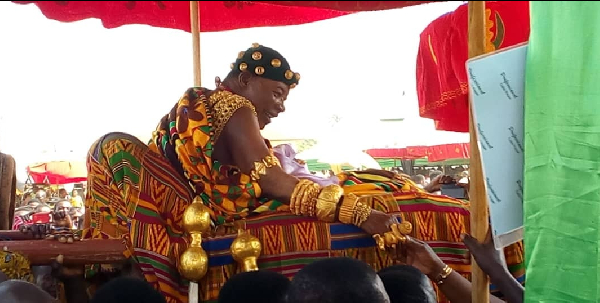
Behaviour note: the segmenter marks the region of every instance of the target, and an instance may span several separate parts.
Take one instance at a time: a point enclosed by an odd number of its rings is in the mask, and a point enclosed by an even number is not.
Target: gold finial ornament
[[[298,82],[299,81],[301,77],[299,73],[295,73],[295,78]]]
[[[406,221],[404,221],[399,224],[398,229],[401,234],[406,235],[410,234],[412,231],[413,227],[411,223]]]
[[[258,270],[257,259],[260,255],[262,248],[261,244],[258,238],[252,235],[247,231],[243,229],[238,229],[238,235],[232,244],[230,249],[233,259],[236,260],[241,267],[244,272],[256,271]]]
[[[202,234],[209,232],[211,225],[211,220],[209,211],[200,198],[196,197],[193,202],[186,209],[183,215],[183,226],[185,230],[191,236],[191,242],[188,248],[181,254],[178,268],[181,275],[185,278],[193,282],[197,282],[204,277],[207,272],[208,266],[208,257],[201,245],[202,241]]]
[[[246,71],[247,68],[247,64],[244,62],[242,62],[239,67],[240,71]]]
[[[296,84],[294,83],[290,85],[291,90],[292,89],[296,87]]]
[[[271,65],[276,68],[280,67],[281,65],[281,61],[278,59],[272,59],[271,61]]]
[[[255,48],[261,47],[260,46],[260,44],[258,43],[252,43],[252,47]]]
[[[230,69],[234,69],[235,66],[234,63],[231,63],[230,65]]]
[[[257,66],[255,69],[255,73],[258,75],[260,75],[264,74],[265,70],[262,66]]]
[[[406,243],[409,232],[406,231],[412,231],[412,224],[409,222],[403,222],[398,224],[392,224],[390,227],[390,231],[383,234],[383,236],[378,234],[374,235],[373,236],[380,250],[384,250],[387,248],[396,248],[396,245]]]
[[[257,61],[262,59],[262,54],[258,51],[256,51],[252,53],[252,59],[257,60]]]
[[[238,59],[242,59],[245,54],[245,51],[240,51],[238,54]]]
[[[287,70],[285,73],[285,78],[289,80],[290,80],[294,77],[294,73],[290,70]]]

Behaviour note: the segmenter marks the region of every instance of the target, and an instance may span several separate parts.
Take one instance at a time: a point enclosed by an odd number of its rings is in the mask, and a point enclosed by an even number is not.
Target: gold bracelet
[[[434,283],[438,285],[442,285],[447,277],[453,272],[453,269],[449,266],[446,263],[441,273],[433,280]]]
[[[339,216],[339,220],[341,223],[348,224],[352,224],[353,222],[354,210],[359,198],[354,194],[350,193],[346,195],[344,195],[344,198],[340,207]]]
[[[302,201],[303,205],[302,210],[302,215],[307,216],[314,217],[315,215],[315,210],[317,202],[318,195],[321,189],[319,188],[321,187],[316,184],[315,185],[317,186],[312,186],[307,189],[306,200]]]
[[[270,154],[266,156],[260,161],[254,162],[254,167],[250,173],[251,178],[254,182],[259,180],[261,175],[265,175],[266,173],[267,168],[270,168],[276,166],[280,166],[280,163],[276,156],[272,155],[274,154]]]
[[[296,215],[310,215],[314,216],[315,211],[314,210],[317,202],[316,201],[321,188],[318,184],[308,180],[301,180],[297,184],[292,195],[290,202],[290,211]]]
[[[360,202],[357,202],[356,207],[355,205],[353,224],[356,226],[360,227],[369,217],[372,211],[371,207],[367,205]]]
[[[323,188],[319,194],[316,205],[316,215],[319,220],[326,222],[334,222],[339,202],[344,192],[342,187],[338,185],[330,185]]]
[[[300,208],[301,200],[297,198],[302,195],[302,188],[308,183],[310,185],[311,181],[303,179],[298,182],[295,187],[290,199],[290,212],[291,212],[296,215],[298,215],[301,213],[299,212]]]

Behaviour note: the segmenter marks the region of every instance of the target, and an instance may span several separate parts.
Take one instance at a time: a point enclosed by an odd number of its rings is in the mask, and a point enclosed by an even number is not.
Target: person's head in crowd
[[[396,265],[381,270],[378,274],[380,277],[390,298],[391,303],[436,303],[436,293],[428,277],[415,267],[407,265]]]
[[[47,195],[45,191],[43,190],[38,190],[36,193],[36,199],[37,199],[43,202],[46,199]]]
[[[432,181],[439,176],[441,176],[443,173],[441,171],[437,170],[433,170],[429,172],[429,177],[431,181]]]
[[[36,213],[47,213],[52,211],[50,206],[46,204],[41,204],[37,206],[35,210]]]
[[[413,181],[418,185],[416,186],[424,187],[425,185],[425,177],[423,175],[419,174],[412,177]]]
[[[247,272],[238,274],[230,278],[220,290],[218,303],[236,303],[240,302],[249,303],[279,303],[284,302],[286,292],[290,284],[289,279],[278,273],[264,270],[262,271]],[[239,294],[243,294],[242,298]]]
[[[68,193],[66,189],[62,188],[58,190],[60,191],[59,192],[58,195],[60,199],[66,199],[68,195]]]
[[[35,199],[31,199],[28,203],[27,206],[28,206],[35,209],[37,207],[41,204],[40,200],[36,199],[38,198],[33,198]]]
[[[288,303],[361,303],[365,302],[374,303],[388,303],[390,300],[385,290],[383,283],[375,271],[367,264],[358,260],[350,258],[329,258],[317,261],[306,266],[295,275],[290,285],[286,298]]]
[[[155,289],[150,284],[143,280],[130,277],[120,277],[111,280],[99,288],[95,293],[90,302],[91,303],[161,303],[166,303],[166,299]]]
[[[8,280],[0,283],[0,301],[3,303],[52,303],[56,302],[54,298],[34,284],[19,280]]]
[[[62,211],[68,214],[71,208],[71,203],[68,201],[64,200],[56,203],[54,209],[55,212],[59,212]]]
[[[79,193],[75,188],[72,192],[72,193],[71,197],[75,197],[79,196]]]

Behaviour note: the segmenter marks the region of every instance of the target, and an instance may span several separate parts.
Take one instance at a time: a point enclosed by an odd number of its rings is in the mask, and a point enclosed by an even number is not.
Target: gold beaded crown
[[[231,69],[237,69],[241,71],[249,71],[255,75],[279,82],[283,82],[293,88],[299,83],[300,78],[300,74],[292,71],[288,62],[280,53],[268,47],[253,43],[251,47],[245,51],[241,51],[238,55],[237,60],[230,65]]]

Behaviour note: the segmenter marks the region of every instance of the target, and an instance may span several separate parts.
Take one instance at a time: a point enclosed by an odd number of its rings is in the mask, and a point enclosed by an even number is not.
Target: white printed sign
[[[476,127],[481,155],[486,188],[488,194],[492,233],[496,248],[499,249],[523,239],[523,192],[524,128],[524,102],[525,68],[527,45],[522,44],[468,60],[466,65],[469,78],[470,93],[472,97]]]

